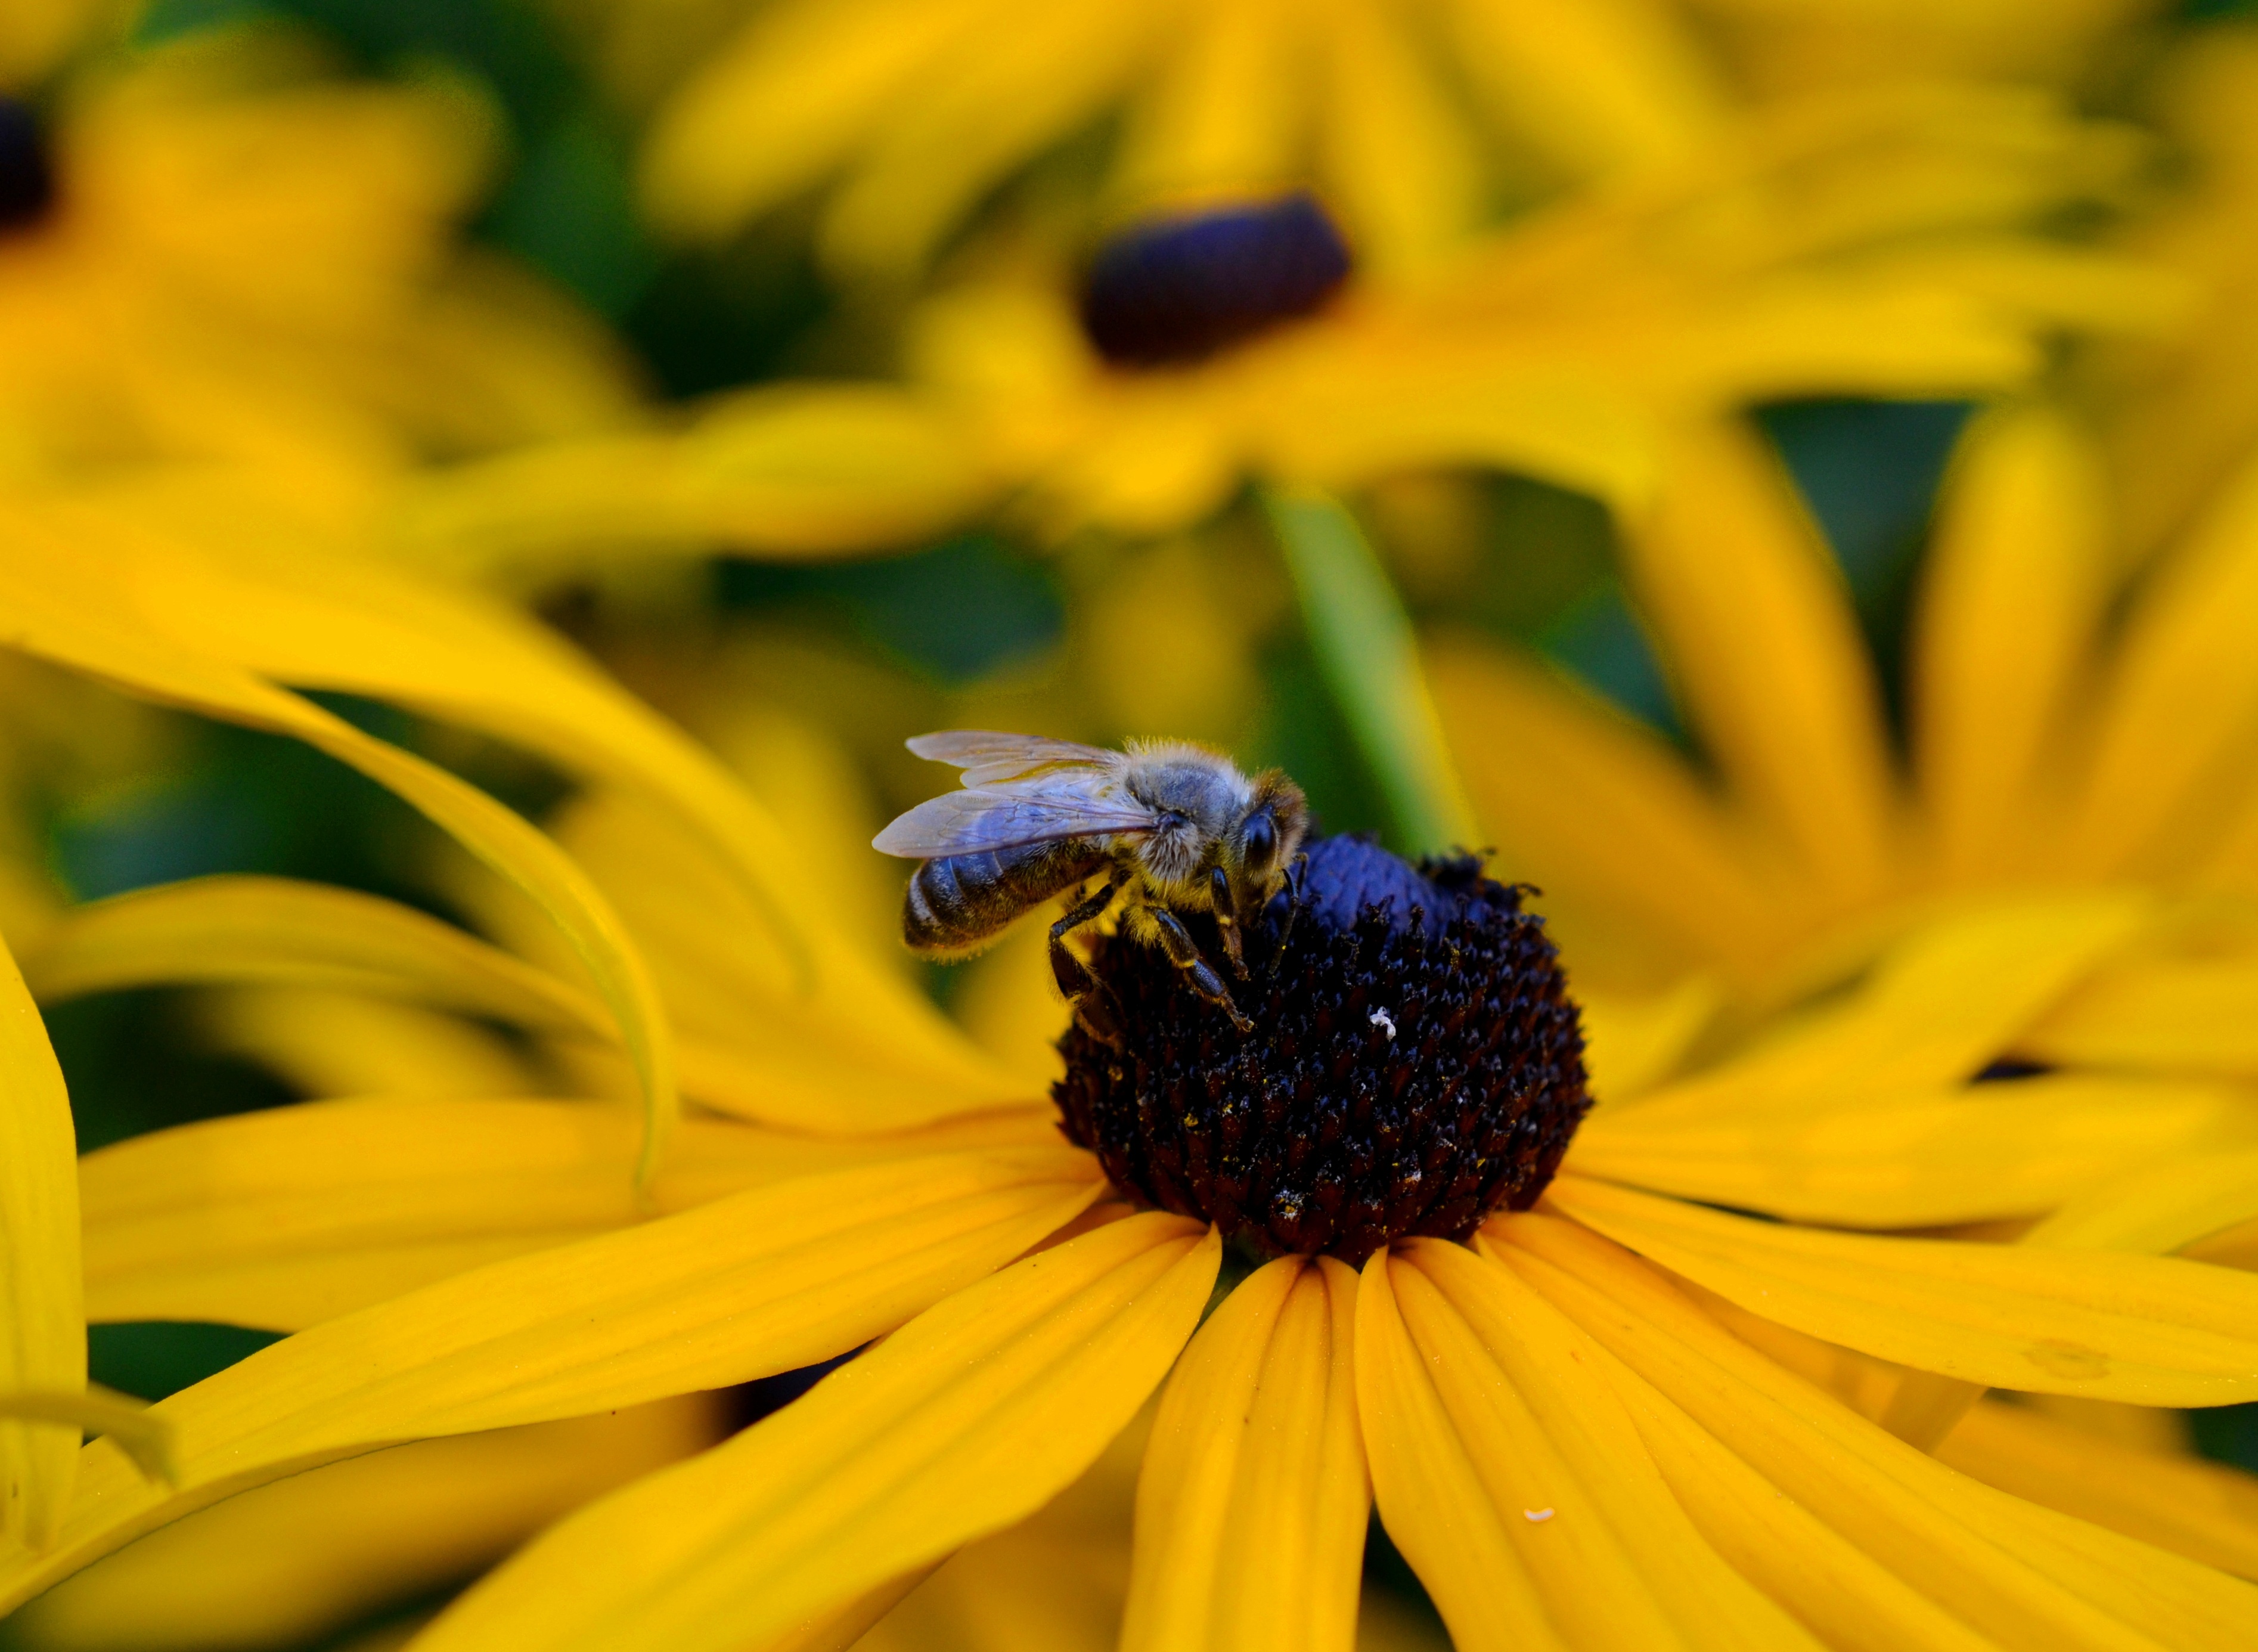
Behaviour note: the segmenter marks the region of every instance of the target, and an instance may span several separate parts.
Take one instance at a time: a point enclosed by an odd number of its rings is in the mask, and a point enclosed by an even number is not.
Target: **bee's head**
[[[1254,779],[1251,805],[1225,838],[1222,858],[1239,911],[1251,915],[1276,894],[1284,883],[1288,869],[1300,848],[1308,826],[1308,808],[1301,790],[1278,771],[1269,771]]]

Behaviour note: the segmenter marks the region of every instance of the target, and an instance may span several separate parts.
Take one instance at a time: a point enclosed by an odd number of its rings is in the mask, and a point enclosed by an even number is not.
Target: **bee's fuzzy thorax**
[[[1097,1153],[1115,1185],[1148,1204],[1211,1221],[1256,1256],[1324,1252],[1354,1262],[1404,1234],[1462,1236],[1494,1209],[1531,1206],[1552,1175],[1587,1106],[1578,1015],[1541,920],[1520,911],[1520,892],[1487,879],[1473,858],[1410,865],[1362,839],[1338,837],[1313,843],[1298,887],[1246,928],[1251,979],[1232,986],[1257,1030],[1242,1038],[1156,950],[1113,937],[1097,941],[1090,965],[1110,995],[1123,1042],[1115,1049],[1077,1024],[1061,1041],[1068,1073],[1053,1089],[1067,1136]],[[1296,908],[1282,953],[1276,945],[1289,905]]]

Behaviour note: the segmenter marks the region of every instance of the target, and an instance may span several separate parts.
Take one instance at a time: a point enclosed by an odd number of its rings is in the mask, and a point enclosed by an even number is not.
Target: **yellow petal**
[[[406,998],[545,1031],[611,1034],[616,1029],[601,1005],[577,988],[453,927],[396,902],[334,887],[264,877],[212,877],[140,890],[76,908],[43,934],[25,964],[26,981],[41,1002],[154,985],[263,982]]]
[[[1790,1116],[1804,1113],[1819,1099],[1938,1087],[1966,1080],[2015,1044],[2020,1034],[2090,969],[2123,947],[2146,915],[2145,901],[2103,892],[1988,901],[1945,909],[1889,944],[1856,989],[1775,1026],[1765,1041],[1743,1057],[1637,1100],[1658,1119],[1702,1118],[1720,1111]]]
[[[424,1097],[522,1095],[564,1087],[555,1078],[537,1073],[529,1051],[499,1029],[458,1016],[391,1000],[286,986],[224,988],[202,994],[187,1009],[185,1020],[197,1048],[262,1066],[298,1094],[316,1098],[354,1096]],[[627,1093],[632,1082],[608,1087],[607,1094]]]
[[[178,1478],[172,1430],[166,1421],[151,1413],[144,1401],[89,1384],[78,1389],[56,1391],[19,1390],[0,1392],[0,1418],[52,1425],[67,1438],[80,1431],[112,1439],[145,1475],[170,1482]]]
[[[56,1543],[45,1556],[0,1557],[0,1610],[148,1529],[242,1487],[399,1441],[582,1414],[805,1366],[851,1349],[986,1274],[1069,1220],[1101,1191],[1087,1156],[1058,1150],[997,1150],[813,1176],[745,1193],[632,1228],[492,1264],[307,1330],[263,1350],[155,1407],[178,1431],[181,1485],[167,1495],[150,1492],[102,1442],[82,1454],[80,1490]]]
[[[400,531],[411,554],[437,567],[540,586],[636,559],[705,558],[719,546],[793,559],[901,546],[936,535],[972,514],[998,488],[969,424],[948,406],[889,385],[776,384],[735,395],[705,409],[685,432],[592,436],[523,447],[423,479],[401,503]]]
[[[1155,1386],[1196,1322],[1216,1275],[1220,1241],[1184,1220],[1155,1213],[1130,1218],[1047,1250],[943,1301],[788,1407],[714,1451],[606,1499],[558,1527],[462,1599],[426,1634],[426,1648],[662,1648],[679,1652],[769,1645],[806,1622],[982,1535],[1024,1519],[1089,1466]]]
[[[2206,1406],[2258,1397],[2258,1279],[2236,1271],[2175,1259],[1852,1235],[1758,1222],[1575,1178],[1561,1178],[1550,1194],[1560,1209],[1751,1312],[1885,1359],[1985,1385],[2069,1393],[2155,1405]]]
[[[1355,1409],[1353,1351],[1356,1274],[1334,1259],[1280,1258],[1245,1279],[1208,1320],[1178,1365],[1163,1398],[1139,1485],[1135,1557],[1120,1645],[1133,1652],[1198,1652],[1198,1648],[1352,1652],[1357,1625],[1357,1588],[1370,1497]]]
[[[1308,49],[1303,10],[1283,0],[1237,0],[1232,4],[1193,8],[1182,21],[1186,38],[1171,51],[1154,87],[1136,103],[1115,169],[1115,191],[1129,207],[1239,196],[1281,188],[1293,180],[1306,92],[1296,59]]]
[[[1430,267],[1466,237],[1480,212],[1481,167],[1471,137],[1432,72],[1420,60],[1397,10],[1382,0],[1305,0],[1314,12],[1324,116],[1317,128],[1318,169],[1362,262],[1384,275]]]
[[[622,793],[579,799],[554,823],[559,842],[597,881],[639,940],[684,1043],[685,1085],[701,1100],[722,1111],[788,1127],[824,1132],[891,1131],[964,1113],[1023,1105],[1040,1093],[989,1061],[931,1001],[899,974],[842,951],[826,958],[813,991],[768,939],[749,902],[725,873],[701,863],[694,844],[664,814]],[[497,913],[497,930],[529,956],[545,937]]]
[[[1534,1577],[1570,1641],[1586,1644],[1616,1644],[1587,1604],[1566,1604],[1579,1588],[1606,1592],[1635,1577],[1685,1645],[1718,1648],[1814,1647],[1812,1639],[1719,1557],[1696,1531],[1660,1475],[1626,1409],[1591,1381],[1591,1366],[1606,1356],[1518,1278],[1455,1244],[1418,1239],[1407,1244],[1392,1270],[1399,1306],[1442,1395],[1509,1528],[1517,1502],[1525,1525],[1538,1527],[1524,1548]],[[1543,1487],[1515,1484],[1528,1454],[1524,1430],[1531,1423],[1558,1458],[1566,1496],[1538,1498]],[[1550,1519],[1530,1520],[1531,1506],[1554,1509]],[[1588,1543],[1583,1564],[1571,1557]]]
[[[642,167],[644,198],[659,224],[678,233],[716,238],[834,167],[849,153],[857,137],[918,72],[997,10],[994,0],[868,0],[857,5],[804,1],[767,9],[734,40],[711,56],[682,87],[652,126]]]
[[[2059,1065],[2129,1071],[2209,1073],[2241,1078],[2258,1077],[2258,964],[2245,956],[2187,958],[2135,955],[2095,973],[2057,1004],[2020,1041],[2034,1058]]]
[[[2105,510],[2095,462],[2064,420],[2049,412],[2020,410],[1992,416],[1967,433],[1941,497],[1934,542],[1924,564],[1912,677],[1916,772],[1934,851],[1948,879],[2012,871],[2014,856],[2027,854],[2041,787],[2059,781],[2061,724],[2079,687],[2105,589]]]
[[[1763,1110],[1739,1114],[1720,1108],[1701,1118],[1644,1107],[1600,1110],[1578,1130],[1566,1164],[1574,1172],[1708,1202],[1831,1225],[1878,1228],[1934,1225],[2041,1213],[2122,1175],[2125,1168],[2202,1142],[2253,1140],[2258,1116],[2240,1096],[2222,1087],[2056,1073],[2013,1084],[1974,1085],[1946,1092],[1816,1100],[1803,1114]]]
[[[498,1260],[806,1175],[989,1145],[1043,1145],[1055,1132],[1042,1116],[983,1121],[886,1138],[816,1139],[693,1117],[647,1194],[638,1198],[627,1178],[636,1147],[633,1122],[622,1110],[593,1103],[448,1099],[325,1101],[201,1122],[133,1138],[89,1156],[82,1164],[90,1321],[209,1321],[293,1331]]]
[[[2005,1648],[2233,1648],[2246,1642],[2258,1591],[2210,1569],[2004,1494],[1956,1474],[1762,1356],[1705,1314],[1651,1267],[1575,1224],[1535,1214],[1492,1222],[1480,1242],[1771,1486],[1760,1493],[1743,1478],[1736,1494],[1709,1496],[1692,1473],[1717,1454],[1686,1436],[1675,1447],[1660,1427],[1649,1433],[1658,1456],[1723,1548],[1755,1548],[1783,1522],[1769,1504],[1791,1499],[1912,1589]],[[1841,1573],[1861,1591],[1850,1605],[1804,1584],[1800,1596],[1828,1638],[1876,1649],[1931,1643],[1918,1634],[1899,1640],[1857,1626],[1871,1605],[1876,1626],[1918,1626],[1918,1615],[1860,1568]],[[1814,1566],[1842,1556],[1812,1549]],[[1633,1406],[1644,1426],[1660,1414]]]
[[[1177,11],[1174,5],[1061,5],[1033,0],[996,0],[976,37],[959,43],[946,68],[897,96],[857,165],[833,199],[819,232],[820,248],[834,267],[853,274],[901,274],[923,261],[945,231],[993,185],[1016,167],[1090,118],[1142,70]]]
[[[1732,823],[1666,742],[1563,679],[1467,639],[1449,638],[1430,650],[1430,670],[1444,726],[1489,841],[1494,837],[1516,875],[1526,875],[1605,944],[1619,932],[1645,942],[1672,979],[1690,963],[1751,966],[1773,936],[1773,903]]]
[[[70,1100],[38,1012],[5,946],[0,946],[0,1392],[74,1394],[87,1385],[78,1187]],[[49,1423],[0,1419],[0,1538],[44,1545],[52,1535],[70,1498],[79,1449],[73,1430]]]
[[[2258,1576],[2258,1478],[2223,1464],[2120,1444],[2043,1415],[2032,1407],[1985,1399],[1976,1406],[1935,1450],[1939,1461],[1999,1489],[2247,1578]]]
[[[709,1444],[720,1422],[712,1397],[699,1395],[592,1417],[400,1447],[259,1487],[158,1531],[42,1596],[15,1620],[32,1642],[52,1652],[95,1652],[130,1646],[140,1652],[204,1652],[205,1648],[292,1645],[326,1636],[380,1608],[446,1584],[487,1564],[546,1523],[612,1487]]]
[[[1455,1645],[1470,1652],[1511,1647],[1552,1652],[1573,1644],[1555,1627],[1523,1557],[1523,1535],[1505,1523],[1547,1506],[1540,1501],[1502,1516],[1427,1371],[1427,1357],[1413,1341],[1395,1300],[1389,1258],[1384,1251],[1367,1263],[1361,1277],[1355,1335],[1358,1402],[1376,1499],[1385,1527],[1441,1609]],[[1644,1606],[1650,1623],[1657,1616],[1643,1589],[1632,1589],[1630,1611]],[[1540,1441],[1536,1444],[1541,1469],[1558,1466]],[[1557,1473],[1543,1492],[1553,1493],[1566,1478]]]
[[[1815,899],[1829,904],[1868,898],[1889,882],[1896,854],[1898,815],[1878,693],[1841,580],[1779,464],[1748,431],[1722,424],[1682,430],[1656,505],[1625,537],[1634,588],[1693,720],[1736,794],[1756,810],[1813,880]]]
[[[175,481],[52,509],[53,524],[107,549],[111,598],[151,630],[273,680],[372,694],[523,744],[577,773],[636,788],[688,824],[697,839],[753,896],[760,915],[792,947],[814,946],[819,909],[789,877],[792,849],[774,820],[713,758],[551,632],[481,595],[354,553],[225,485]]]
[[[1464,69],[1488,91],[1496,114],[1553,160],[1579,174],[1603,174],[1677,160],[1721,122],[1725,102],[1698,41],[1666,8],[1640,0],[1453,0],[1447,9]]]
[[[2061,1207],[2023,1235],[2023,1243],[2056,1249],[2166,1253],[2258,1217],[2258,1152],[2247,1150],[2180,1156],[2133,1170]]]
[[[20,523],[32,545],[0,563],[0,594],[14,617],[8,640],[14,647],[96,677],[136,694],[302,739],[393,790],[531,897],[566,936],[597,983],[636,1067],[650,1122],[643,1165],[650,1166],[677,1107],[667,1029],[643,962],[600,893],[550,839],[485,794],[420,758],[370,737],[296,695],[273,687],[223,659],[184,647],[122,611],[116,566],[88,554],[88,546],[32,535],[29,523]]]
[[[2148,869],[2179,860],[2239,794],[2239,780],[2248,762],[2247,727],[2258,704],[2258,652],[2247,645],[2253,616],[2258,615],[2258,468],[2250,468],[2226,490],[2186,545],[2162,567],[2133,614],[2109,677],[2063,852],[2070,864],[2100,872]]]

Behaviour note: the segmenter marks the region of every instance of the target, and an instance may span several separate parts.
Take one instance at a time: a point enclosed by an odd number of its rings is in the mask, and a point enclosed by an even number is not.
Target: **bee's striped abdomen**
[[[946,957],[975,951],[1028,909],[1074,887],[1105,864],[1108,856],[1086,839],[1068,839],[999,851],[987,851],[922,862],[912,877],[905,898],[902,930],[906,945],[920,953]]]

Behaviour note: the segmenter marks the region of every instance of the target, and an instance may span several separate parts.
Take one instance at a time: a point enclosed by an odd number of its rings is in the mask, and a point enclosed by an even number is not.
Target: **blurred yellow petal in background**
[[[458,452],[612,424],[633,404],[628,375],[612,345],[568,303],[525,275],[448,246],[452,224],[472,206],[494,145],[491,116],[467,86],[389,87],[321,79],[319,58],[284,34],[244,30],[192,36],[141,56],[86,68],[37,113],[7,103],[10,222],[0,228],[0,342],[11,367],[0,397],[0,477],[161,457],[254,462],[310,503],[349,506],[421,453]]]
[[[1849,391],[1905,397],[1975,394],[2025,382],[2056,331],[2154,329],[2175,313],[2176,288],[2141,266],[2046,240],[2026,227],[2046,212],[2113,188],[2127,160],[2123,134],[2077,125],[2035,95],[1971,89],[1909,89],[1776,111],[1730,130],[1682,160],[1574,198],[1460,247],[1409,289],[1357,280],[1317,314],[1158,366],[1109,360],[1078,323],[1051,263],[944,290],[911,317],[905,385],[806,385],[717,405],[678,435],[602,438],[527,450],[439,475],[406,504],[401,538],[408,555],[461,566],[566,574],[611,558],[731,548],[782,556],[890,548],[1001,502],[1051,538],[1089,527],[1130,536],[1159,534],[1209,518],[1252,476],[1348,488],[1404,472],[1476,466],[1532,475],[1634,509],[1657,488],[1672,420],[1765,399]],[[1332,256],[1317,239],[1296,255]]]

